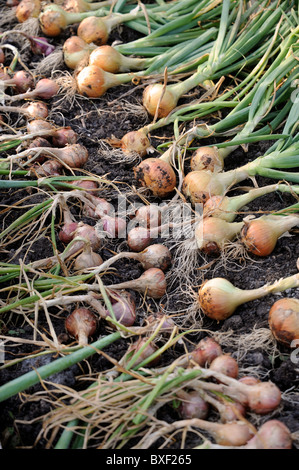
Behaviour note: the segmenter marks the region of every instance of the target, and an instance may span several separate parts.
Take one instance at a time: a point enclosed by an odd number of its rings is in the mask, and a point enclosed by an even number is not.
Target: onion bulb
[[[192,154],[190,162],[191,171],[208,170],[215,172],[222,171],[224,166],[223,159],[219,150],[215,147],[200,147]]]
[[[121,149],[125,154],[136,153],[140,155],[140,157],[145,157],[147,154],[150,147],[150,142],[148,136],[147,138],[146,132],[142,129],[138,130],[129,132],[122,137],[121,142]]]
[[[135,252],[139,252],[143,250],[149,246],[152,241],[150,228],[149,229],[145,227],[139,226],[133,228],[128,232],[127,239],[127,243],[130,249]]]
[[[67,145],[71,145],[76,143],[77,141],[77,134],[73,130],[72,128],[68,126],[69,127],[64,127],[56,130],[56,131],[52,136],[52,141],[53,145],[59,147],[63,147]]]
[[[59,240],[66,244],[70,243],[74,237],[75,232],[78,227],[78,223],[74,220],[68,208],[64,208],[63,211],[63,225],[58,234]]]
[[[83,346],[88,344],[88,339],[94,335],[96,331],[98,322],[96,315],[86,308],[77,308],[66,318],[65,323],[65,327],[69,335],[77,339],[79,345]]]
[[[244,224],[243,222],[228,222],[220,218],[214,217],[205,217],[196,225],[194,233],[198,249],[210,255],[219,254],[224,248],[227,242],[235,238],[240,232]]]
[[[299,217],[295,215],[274,215],[263,216],[246,222],[241,232],[241,239],[247,250],[251,253],[258,256],[267,256],[272,253],[277,243],[278,238],[293,227],[299,225]]]
[[[214,278],[204,282],[199,289],[198,297],[199,305],[204,314],[213,319],[218,320],[224,320],[232,315],[238,306],[250,301],[261,298],[269,294],[284,291],[290,288],[297,287],[299,286],[299,275],[297,274],[275,281],[273,284],[265,285],[257,289],[243,290],[236,287],[227,280],[223,278]]]
[[[136,306],[135,301],[131,293],[124,290],[119,293],[118,292],[114,292],[110,290],[109,292],[112,309],[115,317],[118,322],[127,327],[131,326],[135,323],[136,317]],[[109,310],[105,311],[106,316],[111,316]]]
[[[81,70],[76,77],[77,88],[79,93],[84,96],[91,98],[95,98],[100,97],[110,88],[121,84],[129,82],[132,78],[128,75],[115,75],[104,71],[100,68],[94,65],[88,65]]]
[[[48,116],[48,108],[46,104],[42,102],[34,101],[23,107],[11,106],[0,106],[0,111],[16,113],[25,115],[27,118],[32,119],[46,119]]]
[[[151,116],[155,116],[156,111],[159,103],[157,115],[158,118],[162,118],[167,116],[176,106],[178,101],[178,97],[170,90],[166,86],[166,88],[161,84],[151,84],[146,87],[143,93],[143,104],[146,109]]]
[[[197,364],[202,367],[205,367],[211,364],[212,361],[219,356],[222,355],[222,349],[218,342],[211,337],[207,336],[199,341],[196,347],[191,353],[190,358]]]
[[[85,243],[82,253],[79,254],[76,258],[74,265],[74,269],[77,271],[83,271],[86,269],[93,268],[99,266],[103,263],[103,259],[102,258],[99,254],[92,250],[92,249],[89,243]]]
[[[139,70],[143,68],[146,59],[141,59],[128,57],[124,56],[113,47],[105,44],[98,47],[94,49],[91,53],[89,57],[89,65],[95,65],[108,72],[113,73],[124,72],[132,70]],[[85,20],[86,22],[92,20],[90,19]]]
[[[250,425],[243,421],[238,421],[225,423],[221,423],[198,419],[199,418],[194,418],[186,421],[186,425],[198,428],[204,430],[210,434],[215,440],[218,445],[227,446],[244,446],[253,436],[253,432]]]
[[[22,23],[26,21],[30,18],[36,18],[39,16],[41,9],[41,4],[40,0],[23,0],[17,5],[16,12],[16,17],[18,21],[18,22]]]
[[[261,381],[257,378],[253,376],[251,376],[247,375],[249,376],[244,376],[238,379],[240,381],[238,382],[244,383],[248,385],[255,385]]]
[[[209,404],[201,397],[197,391],[191,391],[187,393],[183,391],[179,391],[176,395],[182,401],[178,409],[180,415],[182,419],[191,419],[193,418],[206,419],[208,415],[209,411]]]
[[[74,70],[81,64],[84,66],[88,65],[89,57],[91,52],[96,46],[93,44],[88,44],[82,39],[77,36],[71,36],[64,42],[63,49],[64,61],[67,66],[68,67]]]
[[[44,78],[38,81],[34,89],[30,91],[16,95],[10,96],[6,99],[10,101],[17,101],[23,99],[33,99],[38,98],[45,99],[49,99],[56,95],[59,89],[59,87],[55,81],[51,79]]]
[[[245,447],[247,449],[292,449],[292,435],[290,431],[286,425],[280,421],[275,419],[272,419],[262,424],[258,431],[248,442]]]
[[[60,162],[62,162],[71,168],[80,168],[87,162],[88,158],[88,153],[87,149],[83,146],[79,144],[72,144],[74,145],[69,145],[63,148],[53,148],[51,147],[47,148],[45,147],[42,151],[45,155],[49,154],[56,157]],[[37,151],[40,152],[40,149],[37,148]]]
[[[144,294],[154,299],[160,299],[166,292],[167,285],[164,272],[158,268],[150,268],[143,273],[138,279],[132,280],[110,286],[106,286],[112,289],[131,289]]]
[[[124,364],[127,365],[131,363],[131,367],[135,367],[140,364],[147,359],[159,349],[152,341],[147,344],[147,339],[140,337],[138,340],[131,344],[129,348],[125,357]],[[147,366],[151,367],[157,365],[161,357],[158,355],[146,364]],[[139,356],[132,364],[132,357],[140,352]]]
[[[238,363],[237,362],[234,358],[227,354],[222,354],[213,359],[213,360],[209,366],[210,370],[216,371],[230,377],[237,378],[239,371]]]
[[[156,228],[160,226],[162,221],[162,212],[161,210],[157,205],[153,204],[148,204],[150,205],[145,205],[138,208],[135,214],[135,218],[141,226],[146,227],[150,229],[152,228]]]
[[[158,158],[147,158],[141,162],[138,166],[134,168],[134,173],[138,183],[147,188],[152,192],[154,196],[163,197],[168,195],[175,189],[176,185],[176,176],[174,171],[171,165],[165,161]]]
[[[292,340],[299,340],[299,300],[294,298],[282,298],[275,302],[272,306],[269,312],[268,320],[269,326],[273,335],[278,342],[291,347]]]

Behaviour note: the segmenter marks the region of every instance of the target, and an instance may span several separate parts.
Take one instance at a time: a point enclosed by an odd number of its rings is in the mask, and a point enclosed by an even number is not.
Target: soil
[[[184,274],[171,277],[166,296],[157,301],[145,297],[131,289],[137,308],[136,325],[143,325],[148,314],[162,312],[170,314],[181,330],[194,330],[162,355],[159,366],[166,366],[187,350],[192,350],[199,340],[208,335],[214,336],[220,343],[224,352],[232,355],[239,363],[239,376],[253,375],[262,380],[272,380],[282,392],[282,404],[273,412],[264,416],[249,415],[250,422],[259,424],[270,419],[279,419],[294,433],[298,430],[299,414],[298,369],[289,348],[275,341],[269,329],[268,320],[269,309],[276,300],[285,296],[298,298],[298,289],[252,301],[239,307],[234,315],[224,321],[216,322],[204,316],[194,307],[197,288],[203,280],[215,277],[224,277],[241,289],[253,289],[297,273],[296,261],[299,256],[299,232],[295,228],[289,236],[281,237],[271,255],[263,259],[254,256],[212,257],[197,254],[194,268],[188,272],[192,292],[184,292]],[[150,118],[141,104],[143,86],[129,84],[109,90],[101,99],[91,100],[78,96],[74,97],[59,96],[49,100],[50,118],[56,125],[70,126],[78,135],[78,142],[88,148],[89,159],[83,171],[75,171],[79,175],[87,173],[114,181],[121,193],[126,194],[130,203],[141,203],[140,194],[150,202],[161,203],[159,199],[144,191],[139,192],[138,183],[134,180],[133,168],[141,160],[137,157],[129,158],[111,148],[106,139],[117,138],[150,122]],[[0,403],[0,440],[4,449],[27,448],[44,449],[54,446],[42,432],[42,418],[54,408],[58,384],[77,390],[83,389],[95,375],[112,367],[109,357],[119,362],[132,340],[123,338],[104,349],[107,356],[95,354],[91,358],[50,377],[45,385],[38,384]],[[0,386],[56,358],[56,354],[34,357],[40,348],[32,341],[32,325],[11,310],[0,319],[0,334],[6,338],[6,360],[22,359],[15,364],[0,370]],[[39,203],[48,197],[47,192],[35,188],[0,190],[1,228],[5,229],[30,206]],[[1,262],[26,263],[53,255],[49,228],[41,231],[34,243],[28,245],[22,236],[2,248]],[[245,210],[249,214],[279,210],[295,202],[293,196],[276,192],[262,197],[248,205]],[[115,271],[102,277],[105,285],[138,278],[144,270],[136,260],[120,260],[115,265]],[[250,144],[247,150],[239,148],[226,160],[225,167],[229,169],[262,155],[273,141]],[[74,345],[73,339],[65,333],[64,320],[75,306],[70,305],[62,309],[50,308],[49,311],[56,334],[67,344]],[[107,239],[99,252],[105,261],[114,252],[127,251],[126,239]],[[169,126],[156,131],[151,137],[152,148],[173,139],[173,128]],[[178,419],[178,411],[169,402],[158,411],[157,418],[169,423]],[[126,42],[139,35],[123,26],[114,30],[108,43],[118,40]],[[102,195],[117,207],[117,189],[103,185]],[[41,58],[33,54],[28,46],[21,54],[28,67]],[[189,433],[184,445],[187,450],[201,444],[197,434]],[[101,321],[94,340],[112,332],[106,321]],[[174,259],[179,245],[170,238],[155,239],[171,248]],[[48,335],[48,324],[45,314],[39,311],[39,329]],[[176,438],[169,442],[166,448],[181,448],[182,434],[176,434]],[[76,31],[72,26],[59,39],[49,41],[56,45],[62,44],[64,39]],[[260,177],[256,180],[259,187],[274,182]],[[56,76],[69,70],[61,63],[58,71],[51,74]],[[71,207],[72,213],[78,217],[80,208],[74,202]],[[16,115],[6,115],[9,125],[15,125]],[[81,221],[94,225],[95,219],[84,216]],[[26,121],[19,117],[17,127],[23,130]],[[193,91],[192,99],[203,92],[199,87]],[[2,290],[1,305],[7,301],[6,292]],[[57,250],[62,251],[64,247],[57,237]],[[158,449],[163,443],[162,438],[153,445]],[[159,338],[158,345],[163,344],[166,338]],[[213,139],[206,139],[206,143],[213,143]],[[152,156],[160,156],[155,149]],[[50,227],[48,219],[43,227]],[[240,214],[236,220],[240,220],[245,214]],[[182,102],[192,98],[187,95]],[[294,449],[299,443],[294,439]],[[210,262],[212,267],[203,269]],[[60,227],[56,224],[56,236]],[[9,280],[3,287],[10,285]]]

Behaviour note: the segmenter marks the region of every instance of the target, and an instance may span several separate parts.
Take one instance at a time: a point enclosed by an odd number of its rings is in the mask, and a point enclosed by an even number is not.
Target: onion
[[[9,101],[15,101],[23,99],[33,99],[38,98],[45,99],[49,99],[56,95],[59,89],[58,85],[54,80],[45,78],[38,81],[35,87],[32,91],[27,91],[26,93],[22,93],[17,95],[6,97]]]
[[[276,340],[281,343],[290,347],[293,340],[299,339],[299,300],[294,298],[282,298],[274,303],[271,308],[269,312],[268,322],[272,333]]]
[[[121,146],[122,150],[125,154],[129,154],[133,152],[138,154],[142,157],[146,156],[150,147],[150,143],[149,139],[146,134],[146,132],[142,129],[138,130],[129,132],[122,137],[121,142]]]
[[[290,431],[285,424],[278,420],[273,419],[266,422],[260,427],[258,431],[253,438],[249,440],[245,447],[247,449],[292,449],[292,436]]]
[[[204,393],[201,390],[200,392],[205,401],[210,404],[217,409],[220,415],[220,419],[222,423],[226,423],[235,421],[240,420],[245,416],[246,412],[246,408],[240,403],[236,401],[230,401],[222,398],[223,401],[220,401],[211,395]]]
[[[101,256],[97,253],[92,250],[89,243],[85,243],[83,251],[76,258],[75,262],[74,267],[76,271],[84,271],[85,269],[92,268],[99,266],[103,263],[103,260]]]
[[[299,217],[290,215],[288,216],[280,215],[267,215],[246,222],[241,232],[241,239],[246,248],[249,252],[258,256],[267,256],[272,253],[277,243],[278,238],[293,227],[299,224]]]
[[[213,217],[205,217],[195,226],[195,237],[198,249],[210,255],[215,254],[219,254],[224,248],[226,243],[231,240],[235,238],[240,232],[245,222],[227,222],[221,218]]]
[[[100,248],[101,244],[102,243],[100,238],[98,237],[96,229],[93,226],[79,222],[78,226],[75,232],[74,237],[81,237],[86,239],[89,243],[91,248],[95,251]],[[84,243],[85,242],[80,242],[77,242],[77,246],[81,246],[82,247]]]
[[[126,231],[126,220],[120,217],[116,216],[111,216],[107,214],[103,214],[103,210],[101,205],[96,206],[95,215],[101,214],[101,218],[97,225],[97,231],[103,231],[111,238],[118,237],[123,239]]]
[[[30,18],[36,18],[39,16],[41,9],[41,4],[40,0],[23,0],[17,5],[16,12],[16,17],[18,21],[18,22],[22,23],[29,19]]]
[[[123,325],[128,327],[132,326],[135,322],[136,318],[136,306],[135,301],[132,295],[128,292],[124,290],[119,293],[118,292],[114,292],[110,290],[109,295],[110,293],[110,300],[112,305],[112,309],[114,313],[116,320]],[[106,316],[111,316],[109,310],[105,310]]]
[[[215,147],[200,147],[193,153],[190,162],[190,166],[192,171],[209,170],[213,172],[222,171],[224,165],[223,163],[223,159],[219,150]]]
[[[136,258],[142,265],[144,269],[158,268],[164,271],[170,267],[172,261],[172,257],[170,252],[168,248],[161,244],[155,244],[146,248],[140,253],[134,254]]]
[[[63,127],[65,128],[57,129],[57,130],[54,135],[53,133],[52,136],[52,141],[53,145],[59,147],[63,147],[67,145],[75,144],[77,141],[77,134],[70,128],[72,127]]]
[[[21,71],[16,72],[13,77],[12,80],[14,84],[16,89],[19,93],[23,93],[30,89],[34,87],[34,80],[32,76],[29,72],[23,70],[19,70]]]
[[[59,240],[66,244],[70,243],[74,237],[75,232],[78,227],[78,223],[74,220],[70,212],[67,208],[64,208],[63,213],[63,225],[58,234]]]
[[[125,359],[124,364],[127,365],[131,362],[132,356],[139,352],[143,348],[144,348],[141,352],[139,356],[131,365],[131,367],[135,367],[140,364],[147,359],[159,349],[153,342],[149,342],[145,347],[147,340],[148,339],[140,337],[137,341],[131,344],[127,352]],[[146,364],[149,367],[156,366],[160,359],[159,355]]]
[[[63,49],[64,61],[67,66],[72,69],[76,69],[79,65],[83,64],[83,66],[88,64],[89,57],[91,52],[96,46],[92,44],[88,44],[82,39],[77,36],[71,36],[64,42]]]
[[[91,98],[95,98],[100,97],[110,88],[130,81],[131,77],[128,75],[115,75],[104,71],[100,68],[94,65],[88,65],[81,70],[76,77],[77,88],[79,93],[84,96]]]
[[[151,84],[146,87],[143,93],[143,104],[146,109],[150,115],[155,116],[156,110],[159,104],[157,115],[158,118],[162,118],[167,116],[176,106],[178,101],[178,97],[174,94],[170,90],[166,88],[161,84]],[[162,99],[161,98],[162,92],[164,93]]]
[[[297,287],[299,286],[299,276],[298,274],[282,279],[275,282],[271,285],[265,285],[257,289],[243,290],[236,287],[227,280],[223,278],[215,278],[204,282],[199,289],[198,298],[200,307],[204,314],[217,321],[224,320],[232,315],[238,306],[250,301],[261,298],[272,293],[281,292],[290,288]]]
[[[105,198],[101,198],[93,195],[92,194],[88,194],[88,199],[90,200],[92,204],[90,204],[86,202],[83,208],[83,212],[90,217],[96,218],[101,217],[104,215],[113,214],[114,212],[114,208],[112,204],[108,202]],[[86,188],[88,189],[92,189],[91,186],[90,188]]]
[[[66,318],[65,323],[65,327],[68,333],[72,336],[77,339],[79,345],[83,346],[88,344],[88,339],[95,334],[97,327],[97,317],[89,309],[85,308],[77,308]]]
[[[145,59],[141,59],[128,57],[124,56],[113,47],[105,44],[98,47],[92,51],[89,57],[89,65],[93,65],[97,66],[106,71],[112,73],[124,72],[132,70],[138,70],[142,69],[145,63]],[[90,18],[83,21],[90,22],[92,18]]]
[[[186,425],[199,428],[208,432],[215,440],[217,444],[225,446],[243,446],[252,438],[253,434],[251,427],[246,423],[242,421],[224,423],[220,423],[202,420],[197,418],[192,418],[194,419],[186,420]]]
[[[244,376],[240,378],[239,377],[239,382],[249,385],[255,385],[260,382],[260,380],[253,376]]]
[[[33,166],[32,167],[31,172],[39,177],[55,176],[59,176],[61,173],[62,165],[59,161],[50,159],[45,162],[40,166],[39,167]]]
[[[129,231],[127,237],[127,243],[129,247],[132,251],[139,252],[149,246],[152,241],[151,235],[151,231],[148,229],[144,227],[135,227],[130,230]]]
[[[33,139],[31,143],[29,144],[28,148],[45,147],[50,147],[51,145],[45,138],[41,137],[36,137],[38,138]]]
[[[208,415],[209,411],[209,406],[207,402],[201,397],[197,391],[192,391],[187,393],[183,391],[176,392],[176,394],[180,400],[182,400],[180,405],[178,409],[180,415],[182,419],[191,419],[193,418],[206,419]]]
[[[91,191],[89,190],[95,191],[93,190],[98,190],[98,183],[92,180],[78,179],[80,180],[74,180],[69,183],[75,186],[77,186],[84,189],[86,191]],[[90,195],[89,197],[94,198],[97,202],[98,200],[105,201],[104,199],[96,197],[97,196]]]
[[[212,338],[207,336],[199,341],[199,342],[195,349],[191,353],[190,358],[200,366],[204,367],[210,364],[216,358],[222,354],[222,349],[218,342]]]
[[[36,101],[37,102],[32,102],[27,105],[23,107],[9,106],[0,106],[0,111],[16,113],[25,115],[27,118],[34,119],[44,119],[48,117],[48,108],[46,104],[45,103]]]
[[[112,1],[106,1],[91,3],[90,1],[78,0],[67,0],[64,4],[63,6],[66,11],[77,12],[83,12],[95,10],[101,7],[108,6],[106,5],[111,5]]]
[[[112,28],[107,21],[108,17],[101,18],[95,16],[91,16],[83,19],[80,23],[77,32],[78,36],[82,39],[87,43],[92,43],[100,46],[107,43]]]
[[[5,60],[5,55],[3,49],[0,48],[0,63],[3,64]]]
[[[49,122],[43,119],[34,119],[27,123],[26,129],[27,127],[27,132],[31,134],[41,131],[49,131],[49,134],[50,136],[54,128],[52,124]]]
[[[72,144],[74,145],[69,145],[63,148],[53,148],[51,147],[42,149],[45,155],[48,154],[54,156],[62,162],[68,166],[72,168],[79,168],[83,166],[87,162],[88,158],[88,153],[87,149],[83,146],[79,144]],[[37,151],[41,151],[37,147]]]
[[[125,282],[121,283],[115,285],[107,286],[107,288],[116,289],[131,289],[143,293],[152,298],[157,299],[161,298],[166,292],[167,285],[164,272],[158,268],[150,268],[143,273],[138,279]]]
[[[161,225],[162,213],[161,209],[156,205],[154,204],[148,204],[150,205],[145,205],[141,207],[139,207],[135,214],[135,217],[139,224],[144,227],[150,228],[156,228],[160,226]]]
[[[138,183],[145,187],[147,187],[155,196],[162,197],[169,195],[176,187],[176,176],[174,171],[170,164],[165,161],[158,158],[147,158],[141,162],[138,166],[134,168],[134,173]]]
[[[237,378],[239,371],[239,369],[237,361],[229,355],[227,354],[224,354],[217,356],[211,363],[209,367],[210,369],[211,370],[219,372],[230,377]]]

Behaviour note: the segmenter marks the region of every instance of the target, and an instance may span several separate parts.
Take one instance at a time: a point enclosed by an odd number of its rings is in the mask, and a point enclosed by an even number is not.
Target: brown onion
[[[59,176],[61,173],[62,165],[59,161],[55,160],[49,159],[40,166],[37,167],[33,165],[31,171],[31,172],[39,177],[52,176]]]
[[[22,23],[29,19],[30,18],[36,18],[39,16],[41,9],[41,4],[40,0],[22,0],[18,5],[16,9],[16,17],[18,21],[18,22]]]
[[[156,111],[159,103],[159,107],[157,113],[158,118],[166,117],[177,105],[178,97],[169,90],[166,86],[163,96],[161,100],[160,100],[164,87],[162,84],[151,84],[146,87],[143,93],[143,104],[146,109],[150,115],[155,116]]]
[[[54,129],[53,125],[49,122],[43,119],[35,119],[28,122],[26,128],[27,128],[27,132],[31,134],[41,131],[49,131],[49,135],[51,135],[51,134]]]
[[[34,87],[34,80],[31,74],[28,72],[24,70],[19,70],[21,71],[16,72],[13,77],[12,79],[14,83],[16,90],[20,93],[24,93],[28,90]]]
[[[165,161],[158,158],[149,158],[144,160],[136,167],[134,169],[135,178],[137,179],[138,183],[145,187],[147,187],[155,196],[162,197],[169,195],[176,187],[176,176],[174,171],[170,164]]]
[[[190,162],[190,166],[192,171],[209,170],[213,172],[222,171],[224,165],[223,163],[223,159],[217,147],[200,147],[193,153]]]
[[[199,342],[195,349],[191,352],[191,356],[192,360],[198,364],[199,366],[204,367],[210,364],[216,358],[222,354],[222,349],[218,342],[212,338],[207,336],[199,341]]]
[[[157,299],[161,298],[166,292],[167,285],[164,272],[158,268],[150,268],[143,273],[138,279],[125,282],[109,286],[108,287],[112,289],[131,289],[143,293],[152,298]]]
[[[244,224],[243,222],[228,222],[220,218],[214,217],[205,217],[196,225],[195,232],[195,236],[198,249],[210,255],[218,255],[224,248],[227,242],[234,239],[240,232]]]
[[[124,290],[119,293],[117,292],[110,291],[110,300],[112,305],[112,309],[115,317],[118,322],[127,327],[131,326],[135,323],[136,317],[136,306],[135,301],[132,295]],[[106,316],[111,316],[109,310],[106,310]]]
[[[77,141],[77,134],[70,128],[72,127],[63,127],[65,128],[57,129],[57,130],[54,135],[53,133],[52,136],[52,141],[53,145],[59,147],[63,147],[67,145],[75,144]]]
[[[25,113],[31,117],[29,118],[38,119],[44,119],[48,117],[48,107],[45,103],[36,101],[37,102],[32,102],[27,105],[23,108]]]
[[[79,345],[85,346],[84,345],[88,344],[88,339],[95,334],[97,327],[98,321],[96,315],[86,308],[77,308],[66,318],[65,323],[65,327],[68,333],[72,336],[77,339]]]
[[[120,75],[115,75],[104,71],[100,68],[94,65],[88,65],[79,72],[76,77],[77,88],[79,93],[84,96],[91,98],[95,98],[100,97],[110,88],[121,84],[121,83],[128,82],[132,79],[128,74],[125,79],[126,80],[121,80]]]
[[[146,132],[142,129],[138,130],[129,132],[122,137],[121,142],[121,149],[125,154],[129,154],[133,152],[138,154],[142,157],[146,156],[150,147],[150,141],[146,134]]]
[[[92,51],[89,58],[89,65],[95,65],[99,67],[108,72],[113,73],[124,72],[132,70],[137,70],[141,69],[144,65],[145,59],[132,58],[124,56],[113,47],[105,44],[106,45],[101,45]],[[90,17],[88,22],[92,22]],[[88,20],[84,20],[87,22]]]
[[[294,298],[282,298],[274,303],[271,308],[269,312],[268,322],[272,333],[276,340],[281,343],[290,347],[292,342],[293,341],[299,339],[299,300]]]
[[[96,46],[92,44],[88,44],[82,39],[77,36],[70,36],[64,43],[63,47],[64,61],[66,65],[70,68],[74,70],[80,65],[87,66],[89,58],[91,52]]]
[[[92,268],[99,266],[103,263],[103,260],[101,256],[97,253],[92,250],[89,244],[90,243],[86,243],[82,252],[77,256],[75,261],[74,268],[77,271],[84,271],[85,269]]]
[[[227,354],[222,354],[218,356],[210,363],[209,369],[211,370],[219,372],[225,375],[230,377],[237,378],[239,371],[238,363],[237,362],[234,358]]]
[[[247,385],[255,385],[261,381],[257,378],[253,376],[244,376],[240,378],[239,377],[238,381]]]
[[[125,365],[128,365],[131,361],[132,357],[136,354],[143,348],[145,348],[141,352],[139,356],[131,365],[131,367],[135,367],[140,364],[147,359],[159,349],[153,342],[149,342],[145,347],[146,340],[148,339],[140,337],[138,340],[131,344],[127,352],[125,359]],[[149,362],[145,365],[151,367],[158,364],[161,357],[157,356]]]
[[[27,98],[33,99],[38,98],[45,99],[49,99],[56,95],[59,89],[59,87],[55,81],[51,79],[44,78],[38,81],[34,89],[30,91],[23,93],[15,95],[8,97],[9,101],[15,101],[23,99],[29,99]]]

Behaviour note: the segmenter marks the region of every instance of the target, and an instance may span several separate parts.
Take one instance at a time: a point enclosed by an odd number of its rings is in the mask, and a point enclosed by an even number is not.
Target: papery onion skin
[[[155,116],[158,105],[159,100],[162,94],[164,86],[161,84],[151,84],[146,87],[143,93],[143,104],[146,109],[151,116]],[[176,96],[166,87],[157,112],[157,117],[160,118],[166,117],[176,106],[178,100]]]
[[[189,198],[192,204],[205,204],[208,199],[212,196],[217,195],[224,195],[225,188],[221,182],[221,181],[215,179],[212,172],[203,170],[201,171],[192,171],[187,174],[184,179],[182,185],[182,191],[185,196]]]
[[[76,271],[81,271],[89,268],[93,268],[99,266],[103,263],[103,260],[101,256],[97,253],[91,250],[83,250],[83,252],[79,254],[76,258],[75,262],[74,267]]]
[[[58,10],[57,11],[45,10],[39,16],[39,20],[42,32],[47,36],[54,37],[58,36],[65,30],[67,26],[67,22],[66,18],[62,12]]]
[[[90,65],[83,68],[78,74],[76,78],[78,90],[81,95],[91,98],[96,98],[101,96],[107,91],[108,87],[106,84],[105,75],[104,71],[98,67],[93,65]]]
[[[19,70],[21,71],[16,72],[13,77],[14,83],[16,88],[19,93],[23,93],[30,89],[34,87],[34,80],[31,74],[28,72],[24,70]]]
[[[162,214],[161,210],[157,205],[153,204],[148,204],[150,205],[145,205],[139,208],[138,209],[135,214],[135,217],[139,224],[145,227],[150,228],[155,228],[160,226],[162,221]]]
[[[80,23],[77,31],[77,35],[87,43],[93,43],[99,46],[107,43],[109,36],[109,31],[104,20],[99,17],[94,16],[90,16],[90,17],[83,19]]]
[[[33,166],[31,170],[31,172],[39,177],[52,176],[59,176],[61,173],[62,168],[62,164],[59,161],[55,160],[49,159],[40,166],[38,167]]]
[[[241,419],[241,417],[244,417],[246,413],[246,408],[241,403],[237,402],[226,402],[228,403],[224,403],[222,410],[221,408],[220,418],[222,423],[226,423],[236,421]]]
[[[74,70],[80,65],[82,64],[83,66],[88,65],[90,54],[90,46],[82,39],[77,36],[70,36],[65,42],[63,46],[64,61],[67,66],[68,67]]]
[[[29,113],[31,118],[36,119],[46,119],[48,116],[48,108],[46,104],[42,102],[33,102],[28,105],[24,108],[27,114],[28,113]]]
[[[115,49],[109,45],[102,45],[93,50],[90,55],[89,60],[89,65],[95,65],[111,73],[115,73],[119,72],[119,70],[121,63],[121,54]]]
[[[54,80],[45,78],[40,80],[39,80],[36,85],[35,90],[36,95],[43,99],[50,99],[55,95],[56,95],[59,89],[58,85]]]
[[[53,125],[49,122],[43,119],[35,119],[28,122],[26,127],[28,132],[29,133],[33,133],[41,131],[49,131],[49,135],[53,130]]]
[[[63,162],[67,165],[72,168],[80,168],[84,166],[88,159],[88,152],[86,148],[80,144],[74,144],[65,147],[61,149],[61,154],[60,152],[59,156]]]
[[[130,249],[135,252],[139,252],[143,250],[147,247],[149,246],[152,241],[151,235],[150,234],[150,230],[144,227],[135,227],[130,230],[129,231],[127,237],[127,243]]]
[[[260,415],[264,415],[274,410],[278,407],[281,402],[281,392],[275,384],[270,381],[266,382],[261,382],[255,385],[250,385],[246,387],[248,387],[247,400],[246,404],[250,410]],[[242,394],[242,389],[240,389],[240,390]]]
[[[213,172],[222,171],[224,165],[223,163],[223,159],[220,154],[218,149],[215,147],[200,147],[192,154],[190,162],[191,171],[209,170]]]
[[[278,342],[290,347],[292,342],[299,339],[299,300],[294,298],[282,298],[275,302],[272,306],[269,312],[268,320],[269,326],[273,335]]]
[[[135,177],[139,183],[143,186],[148,188],[155,196],[162,197],[169,195],[176,187],[176,176],[174,171],[172,167],[166,162],[158,158],[149,158],[142,161],[138,166],[134,168]]]
[[[247,224],[246,221],[241,233],[241,239],[247,250],[248,251],[257,256],[267,256],[271,254],[275,247],[277,242],[277,238],[274,233],[270,228],[266,220],[261,218],[250,221]]]
[[[76,222],[66,222],[68,223],[64,224],[60,231],[59,230],[58,236],[60,240],[61,241],[66,244],[70,243],[74,237],[76,231],[78,227],[78,223]]]
[[[198,345],[195,348],[191,353],[191,357],[193,361],[197,363],[199,366],[204,367],[210,364],[214,359],[223,354],[222,349],[220,345],[217,341],[212,338],[207,336],[199,341]]]
[[[18,22],[22,23],[26,21],[30,18],[36,18],[39,16],[41,9],[41,4],[39,0],[23,0],[17,5],[16,12],[16,17],[18,21]]]
[[[65,128],[58,129],[54,135],[52,135],[52,142],[54,146],[59,147],[63,147],[67,145],[75,144],[77,141],[77,135],[74,130],[70,128],[72,127],[63,127]]]
[[[260,383],[260,380],[257,378],[253,376],[244,376],[240,378],[239,377],[238,381],[247,385],[257,385],[255,384]]]
[[[168,248],[161,244],[155,244],[148,247],[140,253],[140,261],[144,269],[154,268],[158,268],[164,271],[169,268],[172,262],[172,257],[170,252]]]
[[[158,348],[153,342],[149,342],[149,343],[141,353],[139,357],[135,361],[131,367],[135,367],[153,354],[158,350]],[[144,345],[147,341],[147,339],[145,338],[141,338],[138,340],[129,347],[128,352],[129,353],[134,353],[133,355],[139,351]],[[159,356],[156,357],[149,362],[148,361],[147,366],[154,366],[158,364],[160,360]],[[125,362],[127,363],[131,360],[132,356],[130,356],[130,358]]]
[[[292,449],[293,441],[291,432],[285,424],[278,420],[273,419],[264,423],[259,429],[257,433],[246,445],[246,449]]]
[[[136,306],[135,301],[131,293],[126,291],[122,291],[118,294],[114,292],[111,296],[112,309],[114,313],[116,320],[123,325],[128,327],[134,325],[136,318]],[[107,316],[111,316],[109,310],[106,310]]]
[[[236,309],[237,303],[232,295],[232,284],[228,280],[221,278],[215,278],[208,281],[204,282],[200,288],[199,293],[199,301],[200,307],[204,314],[216,320],[224,320],[232,315]]]
[[[227,446],[240,446],[244,445],[249,441],[253,434],[251,428],[246,424],[242,422],[232,422],[230,423],[224,423],[217,433],[218,434],[214,434],[215,441],[220,445]]]

